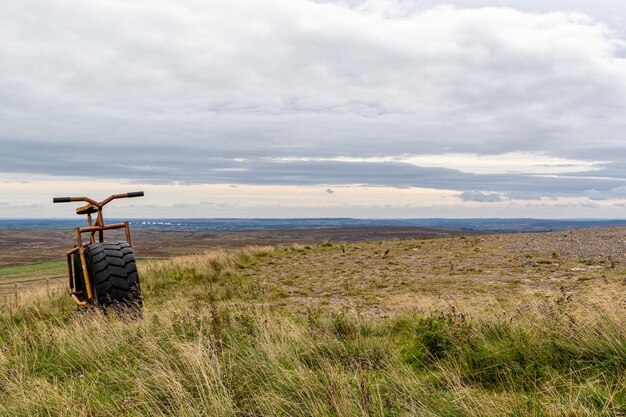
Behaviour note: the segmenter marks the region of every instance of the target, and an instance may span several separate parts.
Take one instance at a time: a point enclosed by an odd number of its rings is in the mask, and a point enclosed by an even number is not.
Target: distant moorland
[[[479,219],[445,219],[439,218],[417,219],[363,219],[341,218],[286,218],[264,219],[213,219],[137,218],[131,220],[132,228],[139,230],[182,231],[201,231],[205,232],[216,231],[261,230],[312,229],[338,227],[419,227],[471,231],[508,233],[568,230],[593,227],[626,226],[626,219],[571,219],[567,220],[518,218],[510,219],[491,218]],[[67,219],[16,219],[0,218],[0,229],[68,229],[84,225],[84,219],[77,218]],[[121,219],[107,219],[112,223]]]

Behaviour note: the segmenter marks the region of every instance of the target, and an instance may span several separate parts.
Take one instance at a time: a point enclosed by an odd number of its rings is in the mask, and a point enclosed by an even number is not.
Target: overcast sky
[[[0,217],[66,217],[73,208],[49,204],[53,195],[87,194],[100,199],[111,193],[146,189],[145,199],[118,203],[112,215],[179,217],[283,217],[287,216],[378,217],[626,217],[626,3],[618,1],[526,1],[266,0],[35,1],[3,1],[0,28]]]

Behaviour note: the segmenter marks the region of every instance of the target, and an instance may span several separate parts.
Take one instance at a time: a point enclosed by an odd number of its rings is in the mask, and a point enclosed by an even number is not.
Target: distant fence
[[[17,281],[0,283],[0,305],[9,307],[14,306],[18,306],[34,299],[53,296],[67,290],[67,275],[59,275],[46,278],[30,280]]]

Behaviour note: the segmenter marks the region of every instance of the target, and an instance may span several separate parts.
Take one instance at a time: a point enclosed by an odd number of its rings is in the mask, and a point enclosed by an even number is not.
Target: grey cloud
[[[595,208],[601,207],[596,203],[592,201],[584,201],[579,204],[580,207]]]
[[[626,186],[618,186],[620,187],[615,187],[608,190],[603,190],[603,191],[595,189],[586,190],[584,193],[585,196],[592,200],[597,200],[620,199],[626,199]]]
[[[610,181],[584,177],[598,173],[580,173],[574,176],[563,175],[554,177],[520,174],[473,174],[446,168],[420,167],[405,163],[391,162],[292,161],[282,162],[267,158],[249,158],[244,160],[228,158],[218,158],[190,149],[177,149],[173,147],[144,148],[138,145],[130,144],[124,147],[110,147],[94,144],[89,151],[71,149],[71,145],[39,145],[41,157],[35,161],[21,158],[21,143],[6,141],[8,145],[0,156],[0,164],[6,172],[18,173],[23,172],[46,173],[56,175],[75,175],[78,171],[83,176],[97,178],[107,177],[124,178],[137,182],[161,184],[175,182],[192,184],[197,183],[249,184],[266,185],[326,185],[331,184],[403,187],[419,187],[449,190],[507,193],[510,198],[530,199],[548,196],[580,196],[592,189],[607,193],[620,184],[626,185],[626,180]]]
[[[626,63],[623,43],[606,26],[577,13],[525,13],[509,9],[416,8],[405,2],[354,3],[352,7],[330,2],[323,4],[300,0],[178,2],[159,0],[146,4],[111,1],[54,3],[29,0],[5,4],[0,20],[0,126],[0,168],[2,172],[92,176],[150,182],[281,184],[363,184],[400,187],[419,186],[466,191],[498,192],[534,198],[538,195],[583,195],[586,189],[606,193],[620,184],[571,177],[551,178],[522,175],[478,175],[449,170],[390,163],[272,162],[268,158],[284,156],[380,156],[404,154],[536,152],[558,156],[610,161],[604,169],[587,175],[619,177],[624,170],[626,147],[621,134],[626,126]]]
[[[519,190],[514,191],[506,192],[506,196],[510,199],[517,200],[539,200],[543,197],[549,197],[554,196],[555,192],[547,192],[543,194],[538,193],[534,190],[529,190],[525,191]]]
[[[501,195],[494,193],[485,193],[477,191],[467,191],[460,194],[459,198],[464,201],[483,202],[498,202],[502,201]]]

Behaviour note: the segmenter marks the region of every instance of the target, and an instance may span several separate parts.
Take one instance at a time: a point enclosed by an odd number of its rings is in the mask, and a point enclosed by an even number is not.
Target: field
[[[328,240],[337,241],[354,241],[408,238],[428,238],[460,235],[459,231],[433,229],[418,227],[339,227],[335,228],[296,230],[289,229],[224,232],[190,232],[132,231],[136,246],[137,256],[141,258],[160,258],[192,253],[197,253],[213,248],[237,248],[255,245],[280,245],[296,243],[314,243]],[[0,268],[39,263],[63,259],[65,252],[75,244],[73,230],[0,229]],[[124,240],[123,234],[110,231],[107,235],[108,240]]]
[[[0,318],[0,415],[134,416],[145,415],[197,416],[528,416],[615,416],[626,415],[626,227],[540,234],[480,235],[393,240],[383,238],[353,242],[324,241],[316,243],[220,249],[163,260],[145,261],[140,267],[146,305],[144,319],[132,320],[122,314],[77,313],[67,298],[36,299],[28,306],[4,310]]]

